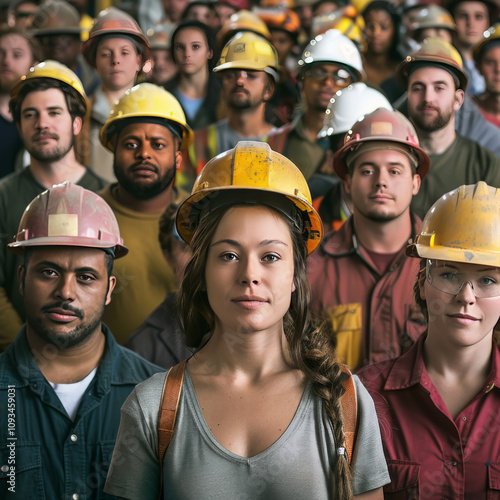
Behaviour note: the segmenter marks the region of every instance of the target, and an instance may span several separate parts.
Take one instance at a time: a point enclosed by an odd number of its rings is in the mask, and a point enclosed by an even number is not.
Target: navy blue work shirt
[[[65,499],[78,500],[115,498],[103,492],[105,482],[120,422],[120,408],[132,390],[137,384],[163,369],[145,360],[131,351],[118,345],[107,327],[103,323],[102,330],[106,338],[105,350],[95,376],[82,397],[74,422],[69,417],[60,400],[41,372],[35,358],[43,353],[32,353],[26,338],[26,326],[22,327],[14,342],[0,357],[0,498],[46,499],[50,500]],[[51,356],[49,350],[44,355]]]

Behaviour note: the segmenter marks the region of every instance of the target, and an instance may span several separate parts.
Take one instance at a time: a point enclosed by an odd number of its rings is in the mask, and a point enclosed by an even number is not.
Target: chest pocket
[[[360,364],[361,358],[362,314],[362,307],[360,303],[353,303],[351,304],[342,304],[328,308],[325,312],[326,317],[331,323],[334,332],[336,336],[337,346],[336,348],[339,362],[346,364],[350,367],[355,368]]]
[[[389,474],[392,482],[384,487],[384,498],[387,500],[416,500],[420,499],[419,486],[419,477],[420,465],[414,462],[388,460],[387,462]]]
[[[115,443],[114,441],[104,441],[99,444],[99,461],[96,465],[95,476],[95,480],[96,484],[87,484],[92,487],[91,494],[96,495],[99,500],[110,500],[116,497],[106,494],[103,490],[109,469]]]
[[[0,444],[0,498],[36,498],[40,500],[45,499],[44,487],[41,463],[41,455],[39,443],[18,441],[9,441]]]
[[[488,487],[487,500],[500,500],[500,463],[490,463],[488,470]]]

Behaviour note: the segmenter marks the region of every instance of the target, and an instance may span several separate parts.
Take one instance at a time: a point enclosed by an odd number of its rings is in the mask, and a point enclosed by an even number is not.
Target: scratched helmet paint
[[[415,239],[414,243],[407,247],[407,255],[414,257],[452,261],[500,267],[500,190],[481,181],[474,185],[463,185],[447,193],[437,200],[425,216],[420,234]]]
[[[413,126],[407,118],[400,112],[380,108],[365,116],[363,120],[357,122],[346,134],[343,147],[337,151],[334,157],[334,169],[337,175],[343,180],[348,172],[348,168],[346,160],[347,155],[356,150],[362,143],[378,141],[385,143],[394,143],[407,147],[412,155],[416,157],[417,163],[417,172],[422,179],[429,170],[430,160],[428,156],[419,145],[417,134]]]
[[[309,254],[320,244],[323,232],[321,220],[313,206],[309,189],[306,180],[296,165],[284,156],[272,150],[267,143],[251,141],[240,141],[234,148],[218,155],[207,163],[196,180],[190,197],[185,200],[178,210],[176,223],[179,235],[189,244],[203,214],[217,206],[243,204],[262,204],[275,208],[295,223],[299,224],[307,244]]]
[[[47,246],[66,246],[83,247],[103,249],[114,249],[114,258],[120,258],[127,254],[128,250],[123,244],[116,218],[111,208],[100,196],[80,186],[68,182],[64,182],[45,191],[36,197],[25,210],[20,222],[17,235],[14,242],[7,244],[11,251],[18,255],[22,255],[26,247]]]

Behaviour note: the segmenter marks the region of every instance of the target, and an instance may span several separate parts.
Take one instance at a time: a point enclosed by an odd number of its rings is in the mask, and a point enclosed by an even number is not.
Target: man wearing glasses
[[[299,61],[299,79],[302,85],[302,93],[304,112],[291,123],[270,136],[268,142],[273,149],[283,154],[296,164],[308,180],[316,173],[323,171],[328,174],[328,167],[327,152],[329,148],[328,140],[322,139],[318,140],[317,136],[322,128],[326,110],[330,100],[336,92],[355,82],[362,81],[364,77],[364,73],[360,53],[352,41],[337,30],[328,30],[325,34],[319,35],[307,45]]]
[[[234,147],[240,140],[266,141],[270,132],[274,130],[274,126],[266,121],[265,116],[266,105],[274,93],[279,76],[279,66],[277,52],[270,42],[261,36],[250,32],[239,32],[223,47],[217,66],[212,70],[222,78],[221,99],[227,118],[195,132],[194,142],[189,149],[189,158],[184,158],[185,163],[191,166],[192,174],[199,172],[208,161],[218,154]],[[185,173],[189,174],[189,166]]]

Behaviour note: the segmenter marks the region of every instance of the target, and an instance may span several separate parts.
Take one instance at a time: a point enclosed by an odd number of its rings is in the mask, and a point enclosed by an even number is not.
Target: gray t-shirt
[[[264,451],[250,458],[238,456],[219,444],[207,426],[197,399],[189,374],[186,370],[173,438],[165,455],[163,471],[165,498],[173,499],[269,499],[276,500],[332,498],[333,483],[331,471],[338,457],[329,422],[321,399],[313,392],[310,382],[306,387],[297,410],[289,426],[277,441]],[[157,499],[159,495],[159,475],[157,422],[165,373],[154,376],[136,387],[122,407],[122,419],[105,489],[107,493],[133,500]],[[353,494],[359,494],[382,486],[390,482],[382,447],[378,423],[372,399],[357,377],[354,376],[358,398],[358,414],[359,426],[353,461]]]

